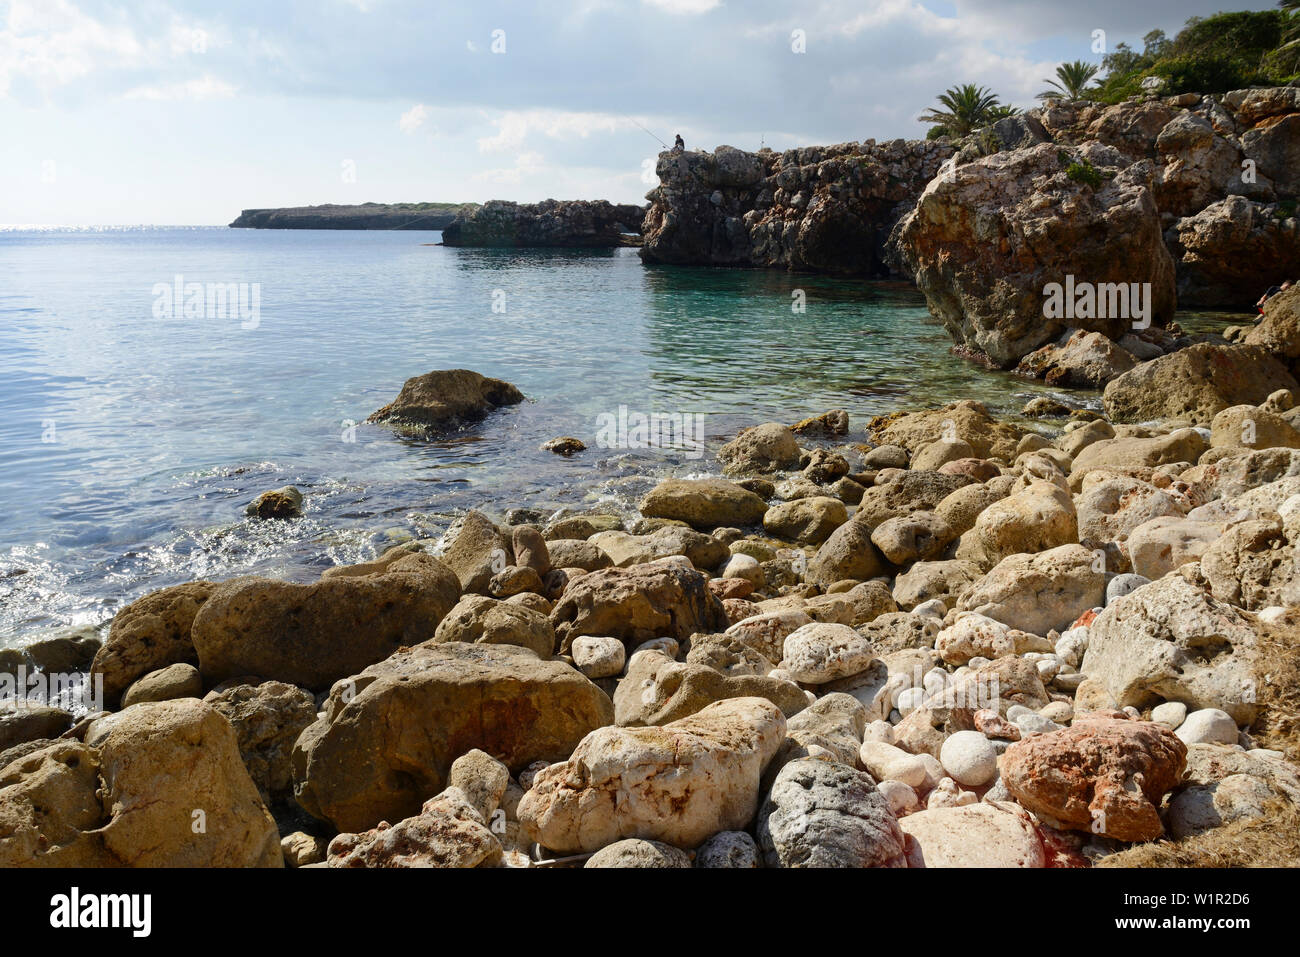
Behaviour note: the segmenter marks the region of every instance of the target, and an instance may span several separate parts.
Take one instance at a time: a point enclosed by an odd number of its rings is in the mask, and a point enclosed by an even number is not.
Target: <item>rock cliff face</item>
[[[448,246],[495,247],[607,247],[629,245],[628,233],[639,232],[644,212],[643,207],[632,205],[615,205],[605,201],[559,201],[551,199],[537,204],[523,204],[494,200],[464,213],[443,230],[443,243]]]
[[[475,204],[429,203],[391,204],[366,203],[358,205],[324,205],[308,207],[253,209],[244,210],[230,226],[236,228],[382,230],[441,230],[451,223],[458,214],[474,208]]]
[[[725,146],[706,152],[661,152],[656,169],[661,184],[646,195],[651,204],[646,215],[642,259],[648,263],[773,267],[851,276],[885,276],[893,273],[886,259],[884,245],[896,220],[914,203],[922,188],[955,149],[949,143],[896,140],[881,144],[868,142],[751,153]]]
[[[958,142],[901,140],[751,153],[724,146],[712,152],[660,153],[657,169],[661,184],[649,193],[642,256],[645,262],[781,268],[859,277],[912,276],[964,351],[1005,367],[1074,329],[1096,330],[1109,337],[1171,338],[1158,331],[1176,307],[1229,306],[1247,311],[1263,290],[1300,271],[1300,87],[1131,100],[1117,105],[1056,102],[999,122]],[[1113,282],[1150,290],[1148,317],[1078,314],[1044,317],[1045,286],[1072,276],[1110,296]]]

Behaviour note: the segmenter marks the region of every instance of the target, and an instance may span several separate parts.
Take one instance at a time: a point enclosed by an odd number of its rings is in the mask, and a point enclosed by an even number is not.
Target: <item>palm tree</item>
[[[946,110],[932,108],[918,118],[919,122],[929,123],[942,127],[945,132],[958,137],[966,135],[976,128],[987,124],[993,111],[1001,108],[997,96],[985,88],[970,83],[949,89],[936,98]]]
[[[1010,105],[999,105],[992,108],[988,113],[988,120],[993,121],[1020,114],[1021,110],[1017,107]]]
[[[1099,66],[1082,61],[1073,61],[1059,65],[1056,71],[1056,80],[1044,80],[1052,88],[1036,95],[1038,99],[1059,99],[1074,100],[1081,99],[1088,85],[1099,71]]]

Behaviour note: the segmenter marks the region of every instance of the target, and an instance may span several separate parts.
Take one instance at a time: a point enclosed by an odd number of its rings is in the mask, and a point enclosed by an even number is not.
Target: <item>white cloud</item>
[[[485,170],[474,175],[474,180],[499,184],[519,185],[525,176],[532,176],[545,169],[544,158],[541,154],[529,151],[521,153],[516,157],[515,166],[508,168],[501,168]]]
[[[492,121],[498,130],[495,135],[477,139],[480,152],[494,152],[520,149],[530,134],[539,133],[553,139],[586,138],[595,133],[611,133],[633,125],[625,118],[612,114],[597,112],[573,112],[550,110],[530,110],[526,111],[507,111]]]
[[[641,0],[645,5],[654,7],[675,15],[699,15],[708,12],[721,6],[721,0]]]
[[[398,124],[403,133],[412,134],[425,122],[429,115],[429,110],[423,103],[415,105],[409,110],[402,114]]]
[[[88,74],[103,64],[119,65],[130,62],[141,54],[141,45],[129,28],[103,23],[83,13],[66,0],[10,0],[7,24],[0,31],[0,96],[6,95],[14,78],[27,78],[43,85],[63,85]]]
[[[167,100],[208,100],[229,98],[235,94],[236,87],[209,74],[184,82],[137,87],[124,94],[124,98],[162,101]]]

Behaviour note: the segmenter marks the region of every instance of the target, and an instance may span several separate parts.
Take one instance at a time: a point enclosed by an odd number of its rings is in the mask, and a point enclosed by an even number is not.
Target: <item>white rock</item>
[[[1011,719],[1021,731],[1022,737],[1034,734],[1047,733],[1063,729],[1061,725],[1037,713],[1026,709],[1028,712]]]
[[[583,674],[592,679],[615,676],[622,672],[625,662],[626,652],[623,642],[619,639],[611,637],[589,636],[579,636],[572,641],[572,655],[574,663]]]
[[[912,613],[919,615],[941,619],[946,615],[947,609],[942,601],[938,599],[931,599],[917,605],[912,609]]]
[[[926,780],[922,790],[928,790],[933,788],[946,777],[939,759],[927,752],[916,756],[926,770]]]
[[[877,790],[889,801],[890,805],[896,816],[900,816],[916,810],[920,806],[920,802],[914,790],[903,782],[894,780],[886,780],[878,783]]]
[[[863,766],[878,782],[890,780],[900,781],[911,787],[920,787],[926,783],[927,775],[925,766],[917,757],[895,746],[878,741],[864,741],[860,748],[859,757]]]
[[[1165,702],[1152,709],[1151,720],[1171,730],[1176,730],[1186,718],[1188,710],[1186,705],[1181,702]]]
[[[921,706],[926,697],[925,688],[909,688],[901,692],[896,703],[896,708],[902,716],[906,716]]]
[[[1225,712],[1218,709],[1207,708],[1190,712],[1174,733],[1187,744],[1202,743],[1218,743],[1234,745],[1238,742],[1238,729],[1234,720]]]
[[[1064,725],[1073,719],[1073,708],[1068,702],[1058,701],[1052,701],[1039,710],[1038,714],[1060,725]]]
[[[877,741],[892,745],[896,742],[893,727],[886,720],[876,720],[867,725],[864,732],[864,740]]]
[[[986,737],[978,731],[957,731],[949,736],[941,747],[939,759],[944,771],[958,783],[970,787],[979,787],[991,781],[997,773],[997,753]]]
[[[794,675],[800,683],[819,684],[865,672],[876,659],[872,642],[848,625],[826,622],[813,622],[797,629],[785,637],[780,667]]]

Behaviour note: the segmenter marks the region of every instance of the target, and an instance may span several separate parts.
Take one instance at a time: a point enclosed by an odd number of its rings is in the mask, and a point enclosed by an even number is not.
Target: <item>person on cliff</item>
[[[673,149],[674,152],[684,152],[684,141],[679,132],[675,137],[675,141]]]
[[[1293,284],[1293,280],[1286,280],[1279,286],[1270,287],[1256,303],[1257,310],[1262,314],[1264,304],[1275,295],[1290,288]]]

